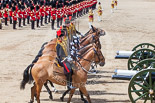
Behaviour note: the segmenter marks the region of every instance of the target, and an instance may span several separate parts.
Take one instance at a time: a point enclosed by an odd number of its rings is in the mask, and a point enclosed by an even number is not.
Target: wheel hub
[[[149,91],[149,95],[150,93],[151,95],[155,93],[154,92],[151,88]]]

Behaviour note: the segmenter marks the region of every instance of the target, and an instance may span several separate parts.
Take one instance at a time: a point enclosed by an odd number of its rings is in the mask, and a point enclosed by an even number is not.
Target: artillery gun
[[[128,65],[128,70],[115,70],[114,72],[114,76],[113,74],[112,79],[126,80],[130,80],[128,88],[128,92],[130,100],[133,103],[138,103],[136,102],[145,103],[153,103],[153,102],[155,99],[155,46],[151,44],[142,43],[149,48],[141,48],[143,47],[142,44],[135,47],[133,50],[137,50],[130,55],[127,56],[129,56]],[[153,49],[149,49],[150,46]],[[137,48],[141,47],[140,48],[140,49]]]
[[[115,57],[115,59],[127,59],[135,52],[140,49],[146,49],[155,50],[155,45],[148,43],[142,43],[136,46],[130,51],[117,51],[116,55],[117,54]],[[135,58],[134,55],[133,58]]]
[[[140,101],[144,101],[139,103],[154,103],[153,102],[155,99],[155,59],[146,59],[148,60],[144,60],[140,62],[131,70],[119,70],[115,71],[115,75],[112,76],[112,79],[126,80],[130,80],[128,88],[128,93],[130,100],[132,103],[136,103]]]

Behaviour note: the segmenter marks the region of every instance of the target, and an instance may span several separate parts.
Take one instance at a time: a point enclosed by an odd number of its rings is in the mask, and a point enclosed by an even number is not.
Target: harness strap
[[[90,72],[83,67],[80,63],[80,62],[77,61],[78,65],[86,72],[90,74],[94,74]]]

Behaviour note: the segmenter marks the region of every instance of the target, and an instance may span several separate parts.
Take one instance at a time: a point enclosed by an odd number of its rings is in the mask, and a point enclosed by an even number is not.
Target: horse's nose
[[[104,66],[105,64],[105,62],[103,62],[99,63],[100,66]]]

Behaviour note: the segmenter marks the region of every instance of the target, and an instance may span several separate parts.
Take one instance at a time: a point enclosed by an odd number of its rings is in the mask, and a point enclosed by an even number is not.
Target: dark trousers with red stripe
[[[71,66],[69,62],[66,61],[62,63],[64,68],[64,71],[66,76],[67,82],[67,88],[70,89],[70,87],[72,84],[72,74],[73,72]]]
[[[63,65],[65,73],[65,74],[72,73],[72,71],[70,63],[65,61],[64,63],[63,61]]]

